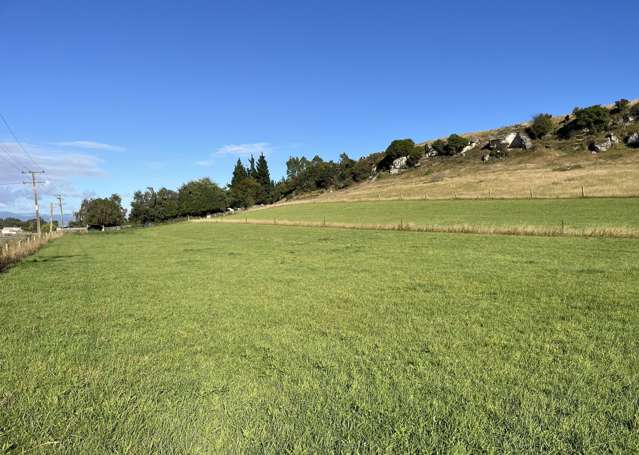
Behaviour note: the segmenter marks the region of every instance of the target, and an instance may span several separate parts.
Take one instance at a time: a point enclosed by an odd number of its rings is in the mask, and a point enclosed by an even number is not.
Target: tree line
[[[157,190],[151,187],[135,192],[128,217],[118,195],[113,195],[109,198],[85,199],[76,215],[76,224],[107,226],[119,225],[125,222],[140,224],[163,222],[187,216],[201,216],[223,212],[229,209],[247,208],[257,204],[268,204],[306,193],[345,188],[356,183],[365,181],[377,173],[389,170],[398,158],[405,158],[403,165],[408,168],[415,167],[424,156],[455,156],[471,143],[468,138],[456,134],[452,134],[444,139],[439,139],[429,144],[417,145],[410,139],[398,139],[391,142],[385,151],[354,159],[342,152],[338,161],[326,161],[317,155],[311,158],[291,156],[286,163],[286,175],[276,183],[271,178],[268,163],[262,152],[256,161],[252,155],[245,165],[240,158],[236,162],[230,183],[224,188],[207,178],[187,182],[175,191],[164,187]],[[551,114],[541,114],[534,116],[526,131],[531,138],[538,140],[553,133],[560,139],[567,139],[579,132],[587,131],[594,134],[604,131],[613,123],[639,117],[639,104],[632,105],[628,100],[623,99],[616,102],[614,108],[610,109],[598,105],[585,108],[575,108],[571,116],[567,116],[557,129]]]

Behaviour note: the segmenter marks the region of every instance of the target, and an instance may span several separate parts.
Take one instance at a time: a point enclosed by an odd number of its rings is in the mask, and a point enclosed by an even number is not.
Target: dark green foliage
[[[393,140],[386,150],[382,159],[377,165],[377,170],[380,171],[387,170],[391,167],[394,160],[404,156],[410,156],[413,152],[415,148],[415,142],[411,139],[400,139],[396,140]]]
[[[554,124],[552,119],[552,115],[545,113],[534,115],[531,126],[527,130],[528,134],[534,139],[541,139],[552,131],[554,127]]]
[[[245,178],[237,182],[229,188],[229,200],[232,207],[237,208],[239,207],[246,208],[253,206],[257,202],[262,190],[260,185],[253,177],[245,177]]]
[[[228,189],[229,204],[233,207],[238,208],[247,208],[257,203],[267,203],[271,201],[272,184],[267,164],[263,155],[260,155],[256,167],[255,162],[252,156],[249,160],[249,167],[245,168],[239,158],[234,169],[232,179]]]
[[[567,138],[571,136],[577,132],[585,130],[592,134],[593,134],[605,131],[608,127],[610,123],[610,111],[606,108],[599,105],[595,105],[584,109],[576,108],[573,112],[575,119],[563,126],[558,132],[560,137]]]
[[[448,137],[445,149],[445,154],[450,155],[454,155],[461,152],[470,142],[470,140],[462,136],[456,134],[452,134]]]
[[[446,141],[438,139],[431,144],[431,148],[436,151],[438,155],[450,156],[455,155],[463,150],[463,148],[470,144],[470,140],[464,137],[457,134],[451,134]]]
[[[284,189],[288,192],[284,196],[305,192],[333,188],[336,184],[340,170],[340,166],[332,161],[325,162],[317,154],[312,160],[302,157],[290,157],[287,161],[287,183],[286,187],[280,187],[280,190]]]
[[[255,174],[255,181],[259,184],[259,189],[256,200],[256,203],[261,204],[266,204],[271,203],[272,195],[273,183],[271,179],[267,161],[264,154],[260,154],[257,162]]]
[[[588,108],[578,110],[575,114],[575,128],[580,129],[587,128],[593,132],[602,132],[607,128],[610,122],[610,112],[604,107],[596,105]]]
[[[234,168],[230,186],[232,187],[241,181],[248,177],[248,171],[243,165],[239,157]]]
[[[352,172],[353,172],[352,177],[355,182],[362,182],[367,180],[371,176],[371,172],[375,162],[375,159],[371,156],[363,157],[358,160],[353,167]]]
[[[340,155],[340,160],[338,166],[338,172],[335,179],[337,188],[343,188],[352,185],[354,182],[353,173],[356,162],[350,158],[348,156],[345,152]]]
[[[0,218],[0,229],[4,227],[20,227],[23,231],[32,232],[36,232],[37,228],[36,218],[25,221],[12,217],[8,217],[4,219]],[[41,223],[42,229],[46,231],[49,225],[49,221],[41,218]],[[58,223],[57,219],[53,221],[54,228],[57,228]]]
[[[178,192],[179,214],[182,216],[192,215],[193,216],[202,216],[211,213],[224,211],[227,207],[227,202],[225,192],[217,185],[208,178],[204,178],[189,182],[183,185]]]
[[[423,146],[415,146],[409,153],[407,163],[408,167],[415,167],[418,163],[420,159],[424,156],[424,150],[425,150]]]
[[[626,99],[620,99],[615,102],[615,106],[612,112],[614,114],[621,114],[621,115],[625,114],[629,111],[630,105],[630,101]]]
[[[436,151],[438,155],[441,155],[446,154],[446,142],[440,139],[438,139],[431,144],[431,148]]]
[[[126,210],[122,208],[120,195],[114,194],[109,198],[84,199],[79,210],[75,215],[77,221],[83,225],[104,226],[118,226],[125,223]]]
[[[248,161],[249,161],[249,166],[247,169],[247,173],[249,177],[255,178],[256,176],[256,171],[255,160],[253,156],[254,155],[251,155]]]
[[[634,117],[639,117],[639,103],[635,103],[631,108],[630,106],[630,111],[631,115],[636,116]]]
[[[146,191],[136,191],[131,204],[131,212],[129,218],[131,222],[143,224],[156,222],[160,222],[173,219],[179,216],[179,204],[178,193],[172,190],[162,188],[156,192],[152,187],[148,187]]]

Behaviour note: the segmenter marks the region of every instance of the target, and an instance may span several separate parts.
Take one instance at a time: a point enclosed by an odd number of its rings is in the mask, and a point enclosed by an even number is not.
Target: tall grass
[[[240,224],[276,225],[306,227],[323,227],[347,229],[372,230],[425,232],[436,233],[471,234],[494,235],[535,236],[555,237],[559,236],[576,237],[594,237],[639,239],[639,229],[619,227],[576,228],[564,225],[555,227],[522,225],[518,226],[487,226],[467,224],[441,225],[420,225],[412,223],[384,224],[303,221],[284,220],[275,218],[271,220],[265,219],[213,218],[215,219],[192,219],[191,222],[206,222]]]
[[[32,254],[39,250],[44,245],[51,241],[60,237],[63,235],[62,231],[56,231],[51,233],[46,233],[39,236],[33,235],[17,241],[13,243],[5,243],[0,249],[0,271],[11,265]]]

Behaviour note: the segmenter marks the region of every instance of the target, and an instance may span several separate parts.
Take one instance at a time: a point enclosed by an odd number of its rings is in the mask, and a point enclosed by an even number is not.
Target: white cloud
[[[216,152],[212,153],[209,159],[195,162],[198,166],[213,166],[215,156],[231,155],[247,157],[251,155],[258,157],[262,152],[265,156],[269,154],[274,150],[271,144],[267,142],[259,142],[257,143],[233,144],[225,145],[219,148]]]
[[[124,151],[127,149],[125,147],[103,143],[91,141],[68,141],[66,142],[57,142],[52,145],[63,147],[69,147],[88,150],[111,151]]]
[[[61,150],[56,150],[31,144],[23,144],[24,147],[34,159],[36,164],[47,172],[38,176],[38,180],[44,183],[38,184],[39,192],[42,197],[55,195],[61,193],[70,198],[81,198],[84,194],[75,188],[70,179],[77,177],[100,177],[108,175],[101,167],[103,162],[100,158],[86,154]],[[29,180],[29,176],[21,174],[17,168],[30,169],[35,166],[17,144],[12,142],[0,142],[0,156],[5,157],[0,160],[0,183],[16,183]],[[31,185],[17,184],[0,186],[0,205],[5,209],[17,212],[31,211],[33,204]],[[10,161],[17,166],[9,165],[6,160],[8,155]]]

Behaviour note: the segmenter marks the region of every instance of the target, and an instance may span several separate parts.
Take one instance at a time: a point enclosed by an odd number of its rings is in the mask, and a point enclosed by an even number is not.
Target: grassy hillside
[[[478,155],[481,151],[470,152],[465,158],[460,156],[430,161],[418,168],[397,176],[384,175],[373,182],[364,182],[342,190],[312,195],[319,201],[343,201],[389,199],[419,199],[426,198],[437,199],[468,198],[527,198],[532,193],[537,198],[579,197],[583,188],[586,196],[639,196],[639,151],[620,147],[614,150],[594,156],[584,151],[568,153],[550,149],[543,149],[532,152],[514,151],[509,159],[483,163]]]
[[[628,146],[623,141],[639,130],[639,103],[634,99],[633,116],[615,111],[614,106],[608,106],[610,118],[607,124],[591,130],[575,126],[576,115],[560,116],[550,120],[551,129],[544,137],[532,139],[532,150],[510,149],[499,152],[488,150],[491,140],[501,140],[509,134],[526,133],[530,123],[523,123],[485,131],[465,133],[464,137],[479,145],[464,154],[458,153],[452,156],[422,156],[417,167],[406,170],[399,175],[390,175],[387,171],[374,176],[371,180],[351,185],[337,191],[318,191],[314,193],[297,193],[295,199],[313,198],[337,201],[392,199],[515,198],[529,197],[531,193],[538,198],[568,198],[582,196],[582,191],[588,196],[639,196],[639,149]],[[591,143],[601,143],[609,133],[614,134],[619,142],[606,151],[593,155],[590,150]],[[369,156],[368,165],[379,164],[384,152]],[[419,144],[418,150],[432,151],[433,139]],[[486,155],[490,156],[487,162],[481,159]]]
[[[509,452],[516,453],[639,452],[639,424],[636,398],[639,394],[638,241],[602,239],[493,237],[210,224],[178,224],[111,234],[64,237],[0,276],[0,447],[10,453],[154,453],[323,452]]]
[[[335,223],[387,224],[410,223],[421,225],[446,225],[467,224],[487,226],[557,226],[563,222],[568,226],[579,228],[612,227],[628,227],[639,228],[639,198],[594,199],[579,199],[517,200],[451,200],[429,201],[419,200],[397,201],[349,202],[337,202],[290,204],[245,212],[234,216],[241,219],[307,221]]]

